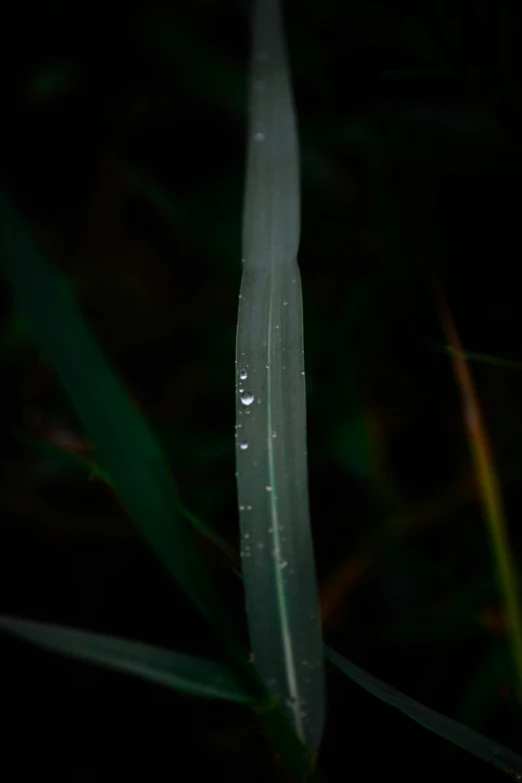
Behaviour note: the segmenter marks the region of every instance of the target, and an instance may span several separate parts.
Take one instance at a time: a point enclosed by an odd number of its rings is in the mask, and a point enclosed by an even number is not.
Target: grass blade
[[[399,710],[429,730],[507,773],[517,780],[522,780],[522,757],[468,727],[442,715],[409,697],[365,671],[329,647],[325,646],[326,657],[353,681],[376,697]]]
[[[460,390],[465,423],[483,508],[500,584],[508,622],[508,636],[512,651],[518,682],[518,691],[522,694],[522,608],[517,573],[517,565],[510,545],[508,527],[505,513],[500,481],[493,457],[493,453],[484,421],[478,396],[464,351],[458,335],[450,309],[441,286],[434,278],[434,285],[440,319],[448,345],[453,349],[452,360],[455,377]]]
[[[297,260],[300,226],[300,196],[298,147],[288,67],[277,0],[260,0],[254,10],[251,79],[251,109],[243,231],[244,263],[240,297],[236,349],[237,419],[237,469],[244,579],[250,638],[256,665],[271,692],[277,697],[302,742],[309,748],[318,749],[322,733],[324,709],[323,658],[314,560],[309,518],[306,449],[306,423],[301,284]]]
[[[89,440],[96,448],[95,461],[108,474],[128,512],[159,558],[180,586],[212,621],[219,615],[217,600],[203,563],[191,525],[177,511],[177,502],[169,469],[159,444],[123,386],[114,373],[84,321],[68,288],[59,274],[45,259],[6,196],[0,191],[0,258],[14,291],[16,304],[26,317],[37,343],[55,370],[67,393]]]
[[[230,667],[215,662],[137,642],[45,623],[0,615],[0,630],[28,641],[37,646],[68,657],[96,664],[109,669],[134,675],[167,687],[184,694],[247,704],[253,704],[252,696]]]

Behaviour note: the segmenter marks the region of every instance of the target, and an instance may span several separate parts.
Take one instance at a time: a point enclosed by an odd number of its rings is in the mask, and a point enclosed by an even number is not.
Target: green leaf
[[[250,639],[256,665],[271,692],[278,699],[302,742],[309,748],[319,748],[324,722],[324,686],[323,655],[316,578],[309,515],[306,446],[306,416],[301,287],[297,257],[300,228],[300,197],[298,145],[286,51],[281,26],[279,3],[275,0],[259,0],[254,14],[251,77],[251,108],[243,231],[244,264],[241,286],[236,349],[237,427],[237,472],[243,566]]]
[[[254,700],[241,681],[229,667],[215,662],[132,641],[55,625],[0,615],[0,630],[28,641],[42,648],[76,659],[96,664],[109,669],[131,674],[167,687],[184,694],[248,704],[252,704]]]
[[[6,196],[0,192],[0,260],[12,285],[17,305],[27,319],[37,343],[52,365],[66,390],[88,439],[96,448],[96,461],[109,476],[127,510],[157,555],[180,586],[215,625],[221,611],[200,554],[192,527],[177,510],[177,500],[169,470],[158,442],[119,381],[82,318],[68,286],[43,256]]]
[[[404,713],[424,727],[505,772],[509,773],[518,780],[522,780],[522,757],[492,740],[454,720],[448,718],[407,696],[386,683],[363,670],[341,655],[325,645],[325,656],[353,681],[373,695]]]

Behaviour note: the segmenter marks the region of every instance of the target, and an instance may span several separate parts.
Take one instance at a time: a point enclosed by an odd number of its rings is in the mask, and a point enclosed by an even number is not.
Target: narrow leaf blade
[[[250,639],[256,665],[271,692],[275,695],[302,742],[310,749],[319,748],[324,722],[324,671],[317,589],[309,516],[306,448],[306,409],[303,347],[301,282],[297,264],[300,224],[298,147],[291,88],[278,2],[274,0],[259,0],[254,12],[251,78],[251,109],[243,231],[244,266],[241,287],[236,349],[237,419],[237,473],[244,577]]]
[[[241,681],[229,667],[215,662],[137,642],[50,624],[0,615],[0,630],[56,653],[142,678],[170,688],[184,694],[248,704],[253,704],[253,699]]]
[[[181,587],[207,616],[215,617],[216,599],[203,563],[191,525],[178,513],[177,501],[166,460],[155,437],[110,366],[84,321],[69,289],[60,275],[45,259],[6,196],[0,190],[0,258],[13,289],[16,303],[27,319],[37,343],[54,368],[66,391],[89,440],[96,448],[96,460],[108,475],[129,513],[157,555]]]
[[[329,647],[325,646],[326,657],[353,681],[376,697],[399,710],[429,730],[507,773],[522,781],[522,757],[479,733],[439,713],[407,696],[381,680],[368,673]]]

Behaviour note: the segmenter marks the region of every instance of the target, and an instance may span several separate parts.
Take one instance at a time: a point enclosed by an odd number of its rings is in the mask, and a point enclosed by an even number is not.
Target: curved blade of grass
[[[67,393],[89,440],[96,448],[96,461],[109,476],[128,512],[159,558],[180,586],[213,623],[222,612],[217,606],[217,599],[204,566],[191,525],[177,511],[176,497],[169,470],[158,442],[109,364],[82,318],[71,293],[60,275],[45,259],[6,196],[0,191],[0,258],[12,286],[16,303],[27,319],[37,343],[55,370]]]
[[[424,727],[512,776],[517,780],[522,780],[522,757],[488,738],[456,721],[442,715],[409,697],[365,671],[332,649],[325,645],[325,653],[327,658],[352,680],[377,698],[398,709]]]
[[[317,749],[322,735],[324,707],[323,656],[318,607],[318,599],[308,507],[305,392],[303,348],[301,283],[297,261],[300,223],[298,147],[288,67],[277,0],[261,0],[255,5],[251,75],[251,110],[243,232],[244,266],[241,287],[236,346],[237,400],[237,471],[244,578],[250,638],[256,665],[271,692],[277,697],[303,743],[309,748]]]
[[[247,704],[255,703],[252,695],[230,667],[215,662],[137,642],[51,624],[0,615],[0,630],[28,641],[37,646],[68,657],[96,664],[109,669],[131,674],[170,688],[185,694]]]
[[[507,631],[517,675],[519,693],[522,693],[522,606],[517,575],[517,566],[510,543],[500,482],[494,461],[492,450],[482,413],[478,396],[451,312],[442,288],[435,276],[433,282],[437,303],[439,316],[447,342],[455,351],[452,355],[453,370],[460,390],[465,423],[471,452],[474,460],[478,486],[481,492],[483,509],[500,584],[508,621]]]

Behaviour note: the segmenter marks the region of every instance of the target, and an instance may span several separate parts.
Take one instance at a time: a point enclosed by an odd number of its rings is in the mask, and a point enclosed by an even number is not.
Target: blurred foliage
[[[300,261],[304,293],[311,504],[327,642],[368,670],[424,703],[520,751],[520,712],[505,642],[505,618],[473,476],[456,386],[429,284],[429,269],[440,275],[465,351],[522,362],[522,314],[514,273],[520,251],[517,200],[521,168],[521,8],[507,0],[343,3],[287,1],[285,8],[301,140],[303,212]],[[245,148],[249,2],[194,0],[187,4],[135,0],[117,13],[99,2],[70,4],[56,0],[30,8],[12,4],[5,19],[1,74],[4,142],[1,155],[2,180],[48,254],[67,275],[95,332],[165,446],[182,503],[235,547],[238,533],[234,471],[234,346],[240,271],[241,214]],[[1,547],[2,611],[119,634],[212,658],[214,644],[138,538],[106,485],[30,446],[18,436],[59,443],[86,457],[88,446],[59,385],[34,348],[30,334],[13,310],[7,285],[1,281]],[[23,775],[50,768],[57,780],[106,780],[133,775],[156,779],[171,762],[174,724],[177,762],[196,775],[218,768],[232,780],[266,780],[272,774],[258,730],[236,707],[208,707],[27,650],[2,640],[4,697],[11,715],[7,744]],[[501,776],[417,728],[331,673],[324,761],[330,779],[396,772],[411,780],[451,773],[488,781]],[[515,558],[522,557],[521,510],[522,377],[517,369],[469,359],[497,462]],[[217,547],[203,541],[209,564],[240,623],[243,618],[242,594],[229,560]],[[40,752],[19,753],[23,742]],[[31,676],[15,673],[29,663]]]

